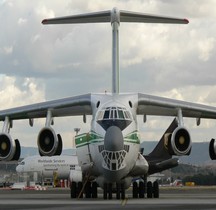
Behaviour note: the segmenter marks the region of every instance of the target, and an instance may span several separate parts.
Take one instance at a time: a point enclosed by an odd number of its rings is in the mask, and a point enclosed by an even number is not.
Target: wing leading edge
[[[138,103],[137,114],[151,115],[166,116],[177,116],[178,114],[178,110],[181,109],[183,117],[200,118],[212,119],[216,119],[216,107],[210,106],[194,103],[178,100],[161,97],[144,94],[139,93],[138,96]]]
[[[92,114],[91,103],[91,94],[87,94],[83,95],[77,96],[72,97],[55,100],[44,102],[29,105],[13,108],[0,111],[0,121],[4,121],[6,116],[7,117],[11,120],[25,119],[36,118],[42,118],[47,116],[47,111],[51,109],[52,115],[52,117],[68,116],[72,116],[85,115]]]

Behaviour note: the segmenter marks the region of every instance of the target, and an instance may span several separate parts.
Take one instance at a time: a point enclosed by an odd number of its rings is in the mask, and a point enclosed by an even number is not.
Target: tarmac
[[[192,209],[201,210],[212,209],[210,210],[216,209],[216,187],[215,186],[211,187],[161,187],[160,192],[160,198],[151,198],[133,199],[131,194],[131,190],[127,191],[126,198],[125,200],[117,200],[114,198],[111,200],[103,200],[101,192],[98,199],[88,199],[84,198],[80,199],[71,199],[69,189],[54,189],[50,188],[44,191],[38,190],[8,190],[0,189],[0,210],[11,209],[28,210],[26,209],[37,210],[43,210],[47,209],[56,210],[58,209],[67,210],[71,209],[76,210],[82,210],[99,209],[103,210],[126,209],[136,210],[134,209],[167,210],[171,209],[180,210],[187,210]]]

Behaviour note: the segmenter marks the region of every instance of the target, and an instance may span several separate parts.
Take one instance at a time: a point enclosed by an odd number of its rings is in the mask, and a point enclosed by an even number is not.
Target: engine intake
[[[190,135],[188,131],[185,127],[179,126],[172,132],[174,133],[169,133],[165,134],[165,138],[164,136],[165,142],[165,146],[170,154],[171,155],[178,155],[176,156],[188,155],[190,154],[192,145]]]
[[[209,146],[209,153],[210,157],[212,160],[216,160],[216,148],[215,139],[211,139]]]
[[[62,139],[60,135],[61,134],[57,134],[57,136],[55,132],[51,127],[44,127],[39,133],[37,141],[39,152],[40,155],[43,156],[50,156],[61,155],[62,149]]]
[[[18,140],[13,140],[10,135],[11,134],[5,133],[0,133],[0,161],[5,161],[18,160],[20,156],[21,150],[20,144]]]

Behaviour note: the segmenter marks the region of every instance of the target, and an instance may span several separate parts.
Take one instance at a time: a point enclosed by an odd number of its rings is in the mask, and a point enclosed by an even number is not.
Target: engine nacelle
[[[44,127],[39,133],[37,141],[39,152],[40,155],[43,156],[48,156],[61,155],[62,149],[62,139],[60,135],[56,135],[55,131],[50,127]]]
[[[15,140],[12,139],[9,133],[0,133],[0,161],[5,161],[18,160],[20,156],[21,150],[20,144],[18,140],[17,139]]]
[[[210,157],[212,160],[216,160],[216,146],[215,139],[211,139],[209,146],[209,153]]]
[[[172,132],[174,133],[169,133],[165,134],[164,138],[165,140],[165,146],[170,154],[171,155],[178,155],[176,156],[188,155],[190,154],[192,145],[191,140],[191,139],[190,135],[188,131],[185,127],[179,126]]]

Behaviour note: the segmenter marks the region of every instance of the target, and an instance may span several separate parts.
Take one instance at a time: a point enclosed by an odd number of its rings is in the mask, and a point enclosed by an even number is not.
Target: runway
[[[212,209],[216,209],[216,187],[210,187],[206,188],[194,187],[189,189],[184,187],[182,188],[161,188],[160,199],[132,199],[129,191],[126,200],[118,200],[114,199],[110,200],[103,200],[102,195],[100,195],[98,199],[70,199],[69,189],[50,189],[46,191],[22,191],[0,190],[0,210],[7,209],[26,209],[37,210],[50,209],[55,210],[60,209],[65,210],[74,209],[72,210],[93,209],[109,210],[118,209],[133,209],[131,210],[140,209],[165,210],[169,209],[184,210],[194,209],[199,210]]]

